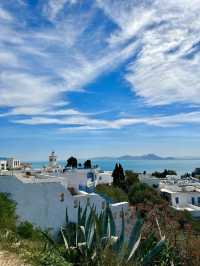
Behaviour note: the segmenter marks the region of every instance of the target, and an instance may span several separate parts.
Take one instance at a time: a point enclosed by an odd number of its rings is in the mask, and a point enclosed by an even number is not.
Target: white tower
[[[54,151],[53,150],[49,157],[49,167],[52,168],[56,168],[57,166],[57,156],[56,156]]]

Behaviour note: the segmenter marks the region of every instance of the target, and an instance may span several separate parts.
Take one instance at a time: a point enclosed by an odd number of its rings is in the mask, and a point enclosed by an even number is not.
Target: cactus
[[[108,249],[116,255],[118,265],[125,265],[135,261],[137,261],[138,265],[150,265],[158,254],[165,248],[165,240],[164,236],[161,236],[161,240],[145,253],[139,252],[139,248],[141,243],[141,230],[144,220],[143,218],[137,215],[136,221],[133,227],[128,242],[125,238],[125,228],[124,213],[122,209],[121,235],[118,237],[116,233],[115,223],[108,203],[106,207],[98,216],[94,207],[91,208],[86,206],[83,212],[79,204],[78,208],[77,223],[74,227],[75,232],[72,231],[69,225],[68,217],[67,214],[66,226],[61,228],[61,232],[65,246],[66,251],[68,255],[75,250],[82,258],[87,265],[105,265],[105,262],[102,262],[102,255],[104,250]],[[74,233],[76,237],[76,241],[71,241],[69,236]],[[145,240],[147,243],[148,239]]]

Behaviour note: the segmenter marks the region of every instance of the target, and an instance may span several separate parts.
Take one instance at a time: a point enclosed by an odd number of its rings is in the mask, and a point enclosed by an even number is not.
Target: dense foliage
[[[135,205],[133,204],[142,203],[149,203],[158,204],[162,202],[163,200],[157,192],[153,189],[148,186],[148,185],[140,183],[135,183],[131,188],[128,194],[128,197],[130,204]]]
[[[84,163],[84,168],[86,169],[90,169],[92,166],[91,160],[86,160]]]
[[[69,158],[68,158],[66,166],[67,167],[77,168],[78,162],[76,158],[72,156]]]
[[[165,169],[163,172],[159,172],[155,171],[157,172],[152,173],[152,176],[154,176],[158,178],[166,178],[167,175],[177,175],[177,173],[173,170],[169,170]]]
[[[123,189],[125,184],[125,177],[123,167],[122,168],[121,164],[116,164],[112,174],[113,180],[113,185],[119,187]]]
[[[0,228],[3,228],[15,231],[16,229],[16,219],[15,210],[16,204],[12,201],[9,199],[9,195],[7,194],[0,193]]]
[[[156,204],[164,202],[158,192],[148,186],[148,185],[140,183],[138,178],[138,174],[131,171],[126,171],[125,174],[125,179],[123,185],[123,189],[119,186],[110,185],[112,186],[100,184],[102,185],[97,185],[96,190],[96,192],[103,196],[106,196],[107,198],[112,200],[112,202],[129,201],[129,203],[133,205],[141,203],[151,203]]]
[[[96,192],[102,196],[103,197],[109,200],[114,203],[119,202],[128,201],[128,195],[120,188],[119,187],[111,186],[103,184],[100,184],[96,186]]]

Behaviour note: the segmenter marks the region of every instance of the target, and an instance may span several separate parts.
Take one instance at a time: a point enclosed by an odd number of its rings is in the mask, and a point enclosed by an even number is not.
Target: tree
[[[119,169],[118,167],[119,171],[119,177],[120,185],[119,185],[123,190],[125,187],[125,176],[123,168],[121,164],[119,164]]]
[[[89,169],[92,168],[91,160],[86,160],[84,163],[84,167],[85,169]]]
[[[155,171],[157,172],[152,173],[152,176],[154,176],[158,178],[166,178],[167,175],[177,175],[177,173],[173,170],[169,170],[165,169],[163,172],[159,172]]]
[[[120,187],[120,188],[124,189],[125,183],[125,177],[123,167],[122,168],[121,164],[116,164],[112,174],[113,180],[113,185],[116,186]]]
[[[118,164],[116,164],[114,169],[112,173],[113,181],[113,185],[115,186],[119,186],[119,182],[120,184],[119,179],[119,168]]]
[[[77,167],[77,163],[78,165],[77,160],[76,158],[71,156],[67,161],[67,163],[66,167],[78,168]]]

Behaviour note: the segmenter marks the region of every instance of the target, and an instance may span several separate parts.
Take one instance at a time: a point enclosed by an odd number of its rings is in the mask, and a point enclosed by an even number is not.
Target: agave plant
[[[141,231],[144,220],[138,213],[136,221],[131,231],[128,241],[125,236],[125,221],[123,209],[122,210],[121,233],[117,237],[115,224],[111,210],[108,204],[104,210],[97,216],[95,208],[86,206],[83,212],[79,203],[78,212],[77,223],[72,225],[68,219],[67,210],[66,213],[66,226],[61,228],[61,232],[64,242],[68,258],[73,256],[70,254],[76,254],[76,258],[79,257],[79,262],[82,265],[109,265],[104,262],[108,259],[104,255],[106,250],[110,251],[105,254],[113,254],[115,259],[114,265],[133,265],[133,263],[139,265],[151,265],[155,258],[165,247],[165,238],[161,233],[159,225],[158,226],[161,240],[156,243],[153,234],[141,243]],[[71,262],[78,262],[76,260]]]

